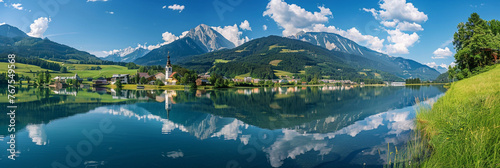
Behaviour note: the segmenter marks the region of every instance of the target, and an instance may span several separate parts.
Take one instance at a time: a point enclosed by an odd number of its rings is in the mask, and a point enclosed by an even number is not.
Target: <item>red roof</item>
[[[139,77],[142,78],[143,77],[148,78],[151,77],[147,74],[149,73],[138,73]]]
[[[169,77],[169,78],[173,78],[174,75],[178,73],[177,72],[173,72]]]

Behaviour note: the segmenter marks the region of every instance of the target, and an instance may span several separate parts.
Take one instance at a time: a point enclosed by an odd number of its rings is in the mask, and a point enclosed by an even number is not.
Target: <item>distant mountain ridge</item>
[[[57,43],[50,40],[46,38],[44,39],[31,37],[22,31],[15,27],[5,24],[3,25],[0,25],[0,56],[5,56],[9,54],[14,53],[18,56],[25,57],[34,57],[52,60],[57,61],[63,61],[61,62],[72,60],[70,61],[85,63],[99,63],[103,61],[88,52],[78,50],[69,46]]]
[[[144,56],[150,52],[152,50],[148,50],[146,47],[140,46],[139,46],[135,48],[129,47],[124,49],[117,52],[115,52],[103,58],[100,59],[104,60],[118,62],[132,62],[139,58],[143,57]]]
[[[165,45],[153,50],[144,56],[137,59],[133,62],[142,65],[162,65],[166,64],[166,57],[169,51],[170,52],[171,60],[175,61],[180,58],[185,56],[196,55],[215,51],[223,49],[230,49],[236,47],[233,43],[228,40],[222,35],[205,24],[202,24],[192,29],[183,37],[169,44]]]
[[[339,55],[325,48],[302,41],[278,36],[269,36],[250,41],[233,49],[222,50],[195,56],[187,56],[174,62],[184,67],[195,70],[200,73],[208,71],[230,77],[246,74],[255,78],[265,79],[276,78],[279,72],[283,72],[297,74],[310,74],[310,76],[317,74],[321,76],[328,76],[332,79],[373,79],[402,80],[402,79],[388,73],[376,69],[366,70],[360,65],[365,63],[366,59],[357,55]]]
[[[0,25],[0,36],[9,37],[7,38],[22,37],[28,37],[28,35],[16,27],[11,26],[7,24],[3,24],[5,25]]]
[[[407,59],[400,57],[393,57],[370,49],[360,45],[351,40],[334,33],[316,32],[299,32],[298,34],[288,37],[289,38],[295,39],[303,41],[326,48],[339,55],[347,54],[360,56],[370,61],[365,64],[361,64],[359,65],[377,69],[391,73],[402,78],[420,78],[424,80],[434,80],[440,73],[434,69],[425,65],[419,63],[413,60]]]

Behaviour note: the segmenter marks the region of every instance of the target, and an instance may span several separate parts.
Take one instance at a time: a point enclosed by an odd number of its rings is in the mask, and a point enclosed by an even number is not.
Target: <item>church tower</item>
[[[172,68],[170,58],[169,52],[168,51],[167,62],[165,69],[166,69],[165,76],[165,81],[167,82],[171,80],[170,75],[171,77],[172,72]]]

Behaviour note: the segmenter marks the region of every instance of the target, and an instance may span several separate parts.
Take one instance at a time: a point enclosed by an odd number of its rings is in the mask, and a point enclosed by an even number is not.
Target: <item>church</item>
[[[177,80],[172,77],[177,73],[175,72],[173,72],[171,63],[170,58],[170,53],[169,55],[170,51],[169,53],[168,51],[167,62],[165,69],[165,79],[164,81],[165,85],[176,85],[177,81]]]

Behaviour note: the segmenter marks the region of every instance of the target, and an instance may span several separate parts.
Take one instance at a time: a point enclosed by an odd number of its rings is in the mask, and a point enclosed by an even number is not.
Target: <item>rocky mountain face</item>
[[[361,65],[388,72],[402,78],[420,78],[426,80],[434,80],[440,73],[436,70],[413,60],[400,57],[395,57],[372,50],[344,37],[334,33],[316,32],[299,32],[298,34],[288,37],[289,38],[295,39],[303,41],[326,48],[339,55],[355,55],[366,59],[368,64],[361,64]]]
[[[165,45],[153,50],[144,56],[135,60],[134,63],[142,65],[165,65],[168,52],[170,52],[171,60],[174,62],[179,59],[186,56],[197,55],[217,51],[223,49],[230,49],[236,46],[219,33],[207,25],[201,24],[195,28],[191,29],[185,36],[169,44]]]

